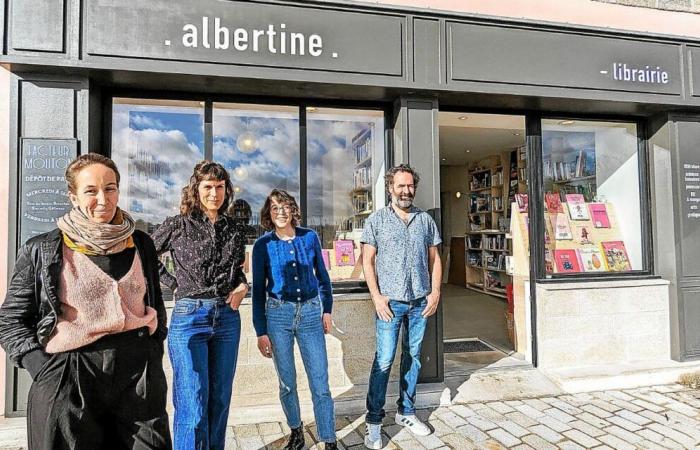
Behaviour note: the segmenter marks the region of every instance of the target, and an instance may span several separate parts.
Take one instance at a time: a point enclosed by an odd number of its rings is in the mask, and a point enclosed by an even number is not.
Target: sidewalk
[[[435,432],[429,437],[415,437],[393,423],[393,412],[388,415],[384,429],[386,449],[420,450],[445,449],[501,449],[505,448],[542,450],[557,449],[687,449],[700,448],[700,391],[674,384],[641,388],[490,402],[477,402],[420,410],[418,415],[429,423]],[[226,450],[257,450],[282,448],[289,429],[278,421],[229,427]],[[338,436],[343,449],[363,449],[364,422],[362,416],[350,416],[337,419]],[[0,450],[23,449],[25,436],[24,419],[8,419],[0,422]],[[322,446],[315,446],[315,427],[309,423],[306,440],[309,448],[322,450]]]

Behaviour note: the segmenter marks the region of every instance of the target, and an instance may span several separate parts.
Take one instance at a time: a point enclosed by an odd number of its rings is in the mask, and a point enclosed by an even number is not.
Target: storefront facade
[[[66,207],[61,176],[69,159],[90,150],[110,155],[123,171],[122,206],[133,212],[146,232],[177,209],[180,185],[198,159],[209,158],[227,164],[244,204],[234,212],[255,221],[265,191],[278,186],[298,195],[306,223],[321,234],[338,293],[335,311],[338,332],[329,338],[333,391],[351,402],[361,397],[373,355],[373,308],[358,271],[357,242],[365,215],[386,204],[382,175],[394,163],[405,162],[417,167],[422,176],[416,204],[440,220],[438,111],[472,111],[523,114],[526,118],[530,226],[522,228],[522,261],[514,265],[517,349],[531,364],[564,376],[570,371],[615,367],[630,371],[668,367],[700,358],[700,266],[696,261],[700,225],[694,193],[700,190],[700,154],[695,147],[700,135],[700,67],[691,60],[700,57],[700,43],[668,37],[375,6],[303,2],[173,1],[167,0],[104,2],[6,0],[0,8],[3,48],[0,88],[9,98],[8,118],[0,127],[0,137],[9,143],[0,190],[8,207],[6,234],[9,244],[0,269],[9,278],[17,247],[31,235],[47,230]],[[602,145],[597,167],[596,202],[615,204],[622,236],[608,242],[626,242],[628,266],[617,271],[563,274],[549,266],[545,193],[557,181],[550,139],[570,124],[577,133],[600,133],[600,127],[624,129],[619,141]],[[236,384],[240,406],[265,410],[261,395],[275,391],[271,365],[256,354],[249,305],[244,305],[244,335]],[[443,380],[441,313],[430,324],[423,352],[423,381],[436,382]],[[5,413],[22,411],[25,382],[8,364]]]

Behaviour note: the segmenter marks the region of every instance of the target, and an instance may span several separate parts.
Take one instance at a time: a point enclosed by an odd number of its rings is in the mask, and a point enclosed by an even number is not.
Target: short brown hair
[[[413,179],[414,188],[417,189],[420,180],[420,176],[416,170],[407,164],[401,164],[391,168],[386,172],[385,177],[385,186],[387,193],[389,192],[394,180],[394,177],[397,173],[402,172],[408,173],[412,175]]]
[[[287,205],[291,206],[292,226],[297,227],[301,220],[301,214],[297,203],[294,197],[286,191],[281,189],[273,189],[266,199],[260,214],[260,223],[263,228],[267,230],[273,230],[275,226],[271,218],[271,214],[272,200],[273,200],[282,205]]]
[[[182,188],[180,211],[182,215],[191,215],[193,211],[202,211],[198,190],[201,182],[206,180],[225,181],[225,199],[218,211],[219,214],[224,214],[227,210],[234,197],[234,193],[233,188],[228,171],[220,164],[207,160],[203,160],[196,165],[187,185]]]
[[[77,189],[76,179],[81,170],[91,165],[100,164],[106,166],[115,173],[117,184],[119,187],[120,179],[120,174],[114,161],[107,157],[96,153],[88,153],[79,156],[68,165],[65,172],[65,177],[68,187],[69,192],[75,194]]]

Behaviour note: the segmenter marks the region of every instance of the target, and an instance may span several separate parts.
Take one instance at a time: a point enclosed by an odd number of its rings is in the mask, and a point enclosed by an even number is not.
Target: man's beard
[[[403,198],[399,196],[394,197],[394,202],[399,208],[406,209],[407,209],[411,207],[414,199],[412,196],[404,196]]]

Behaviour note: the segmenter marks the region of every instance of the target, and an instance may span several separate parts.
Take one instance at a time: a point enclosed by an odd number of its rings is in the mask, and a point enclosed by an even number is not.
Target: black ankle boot
[[[337,442],[331,442],[333,443],[326,442],[324,448],[326,450],[336,450],[338,449]]]
[[[302,450],[305,444],[304,434],[303,429],[303,425],[297,428],[291,429],[291,434],[287,443],[284,448],[284,450]]]

